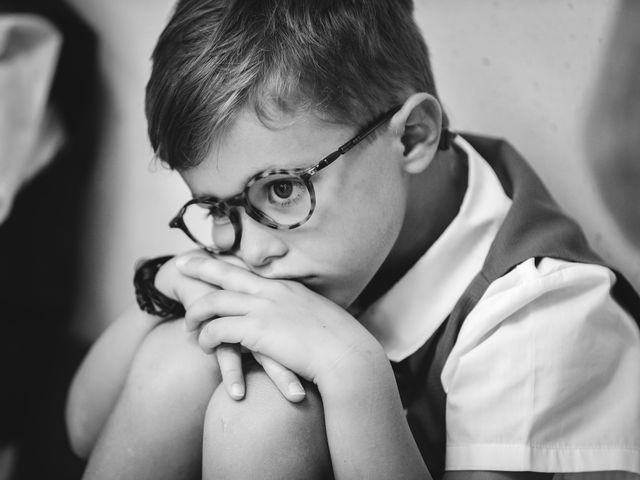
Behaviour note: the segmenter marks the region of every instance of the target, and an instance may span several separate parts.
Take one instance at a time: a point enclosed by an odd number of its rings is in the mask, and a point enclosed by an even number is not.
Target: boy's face
[[[390,252],[403,224],[408,191],[407,176],[402,167],[402,143],[383,125],[371,140],[366,140],[311,178],[317,201],[314,213],[306,223],[292,230],[275,230],[253,220],[241,209],[241,240],[235,254],[257,274],[269,278],[292,279],[303,283],[316,292],[345,307],[354,301]],[[258,173],[273,168],[289,169],[313,165],[357,133],[355,129],[325,122],[310,113],[285,116],[266,127],[251,110],[246,109],[227,132],[223,141],[215,145],[210,154],[200,165],[181,174],[195,196],[208,195],[223,199],[241,192],[248,180]]]

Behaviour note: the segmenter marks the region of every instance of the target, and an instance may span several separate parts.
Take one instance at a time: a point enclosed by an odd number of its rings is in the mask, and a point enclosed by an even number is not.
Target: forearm
[[[411,433],[405,417],[391,368],[386,358],[376,358],[364,369],[344,369],[345,379],[339,378],[320,388],[324,406],[326,430],[335,477],[337,479],[365,478],[372,479],[427,479],[431,478]]]
[[[73,449],[78,455],[85,457],[89,454],[105,422],[113,408],[124,385],[131,363],[140,344],[145,337],[158,324],[158,319],[143,312],[133,304],[116,320],[109,327],[94,344],[75,375],[68,395],[66,409],[66,423]]]

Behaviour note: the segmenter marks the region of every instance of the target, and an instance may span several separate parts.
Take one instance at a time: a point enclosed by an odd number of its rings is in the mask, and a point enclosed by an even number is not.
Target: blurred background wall
[[[625,242],[599,199],[584,161],[585,155],[583,129],[594,84],[618,4],[617,0],[416,0],[416,16],[430,46],[435,75],[443,103],[452,120],[452,128],[507,137],[534,166],[561,205],[582,224],[596,249],[628,275],[636,287],[640,287],[640,248]],[[180,233],[167,229],[168,220],[189,196],[177,175],[166,170],[154,161],[147,141],[143,107],[144,86],[149,72],[149,57],[154,43],[171,9],[172,0],[69,0],[96,30],[100,39],[100,67],[104,77],[106,117],[98,164],[90,186],[93,192],[83,258],[83,281],[74,329],[85,338],[93,338],[134,298],[131,283],[134,262],[140,258],[191,248]]]
[[[436,79],[445,109],[449,112],[454,128],[505,137],[531,162],[558,202],[582,225],[595,249],[618,268],[640,289],[640,245],[628,243],[602,203],[586,158],[593,153],[586,150],[585,123],[597,124],[598,120],[588,117],[599,113],[590,109],[615,22],[622,5],[619,0],[448,0],[416,0],[416,15],[430,47]],[[634,220],[640,224],[640,204]]]
[[[167,223],[189,196],[178,175],[165,169],[155,160],[147,139],[144,112],[144,89],[150,70],[150,56],[155,42],[168,18],[174,0],[68,0],[95,30],[99,39],[99,59],[103,80],[103,129],[99,153],[90,187],[93,192],[87,222],[81,286],[75,324],[76,331],[85,338],[92,339],[134,299],[132,283],[133,267],[136,260],[191,248],[178,232],[170,231]]]

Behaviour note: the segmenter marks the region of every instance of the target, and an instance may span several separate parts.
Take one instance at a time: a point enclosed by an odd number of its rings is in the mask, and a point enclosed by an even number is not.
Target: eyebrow
[[[273,165],[255,172],[246,176],[242,184],[243,186],[242,190],[235,194],[225,197],[221,197],[202,192],[192,192],[192,199],[207,199],[219,201],[231,198],[241,194],[248,183],[254,178],[266,172],[275,171],[283,171],[294,172],[307,169],[313,166],[326,157],[329,153],[317,159],[311,159],[302,166],[290,166],[292,167],[277,166]]]
[[[212,200],[217,202],[232,198],[242,194],[248,183],[254,178],[266,172],[282,170],[291,172],[300,171],[310,168],[348,145],[348,148],[342,154],[348,153],[353,146],[358,146],[362,141],[367,139],[376,134],[377,127],[386,121],[401,108],[400,104],[387,112],[358,133],[350,134],[352,135],[347,142],[342,144],[338,150],[333,150],[316,159],[310,159],[306,166],[294,166],[290,167],[272,166],[265,168],[247,176],[243,183],[243,189],[237,193],[223,198],[217,196],[206,194],[192,194],[192,199],[203,199]]]

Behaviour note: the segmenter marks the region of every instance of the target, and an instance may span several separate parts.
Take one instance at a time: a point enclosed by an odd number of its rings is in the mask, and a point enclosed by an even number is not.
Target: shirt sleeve
[[[446,418],[447,434],[446,469],[563,472],[568,474],[556,478],[590,478],[572,472],[598,472],[593,478],[640,478],[640,333],[634,319],[609,296],[615,277],[606,267],[545,259],[538,264],[531,258],[493,283],[465,321],[441,376],[447,396]]]

